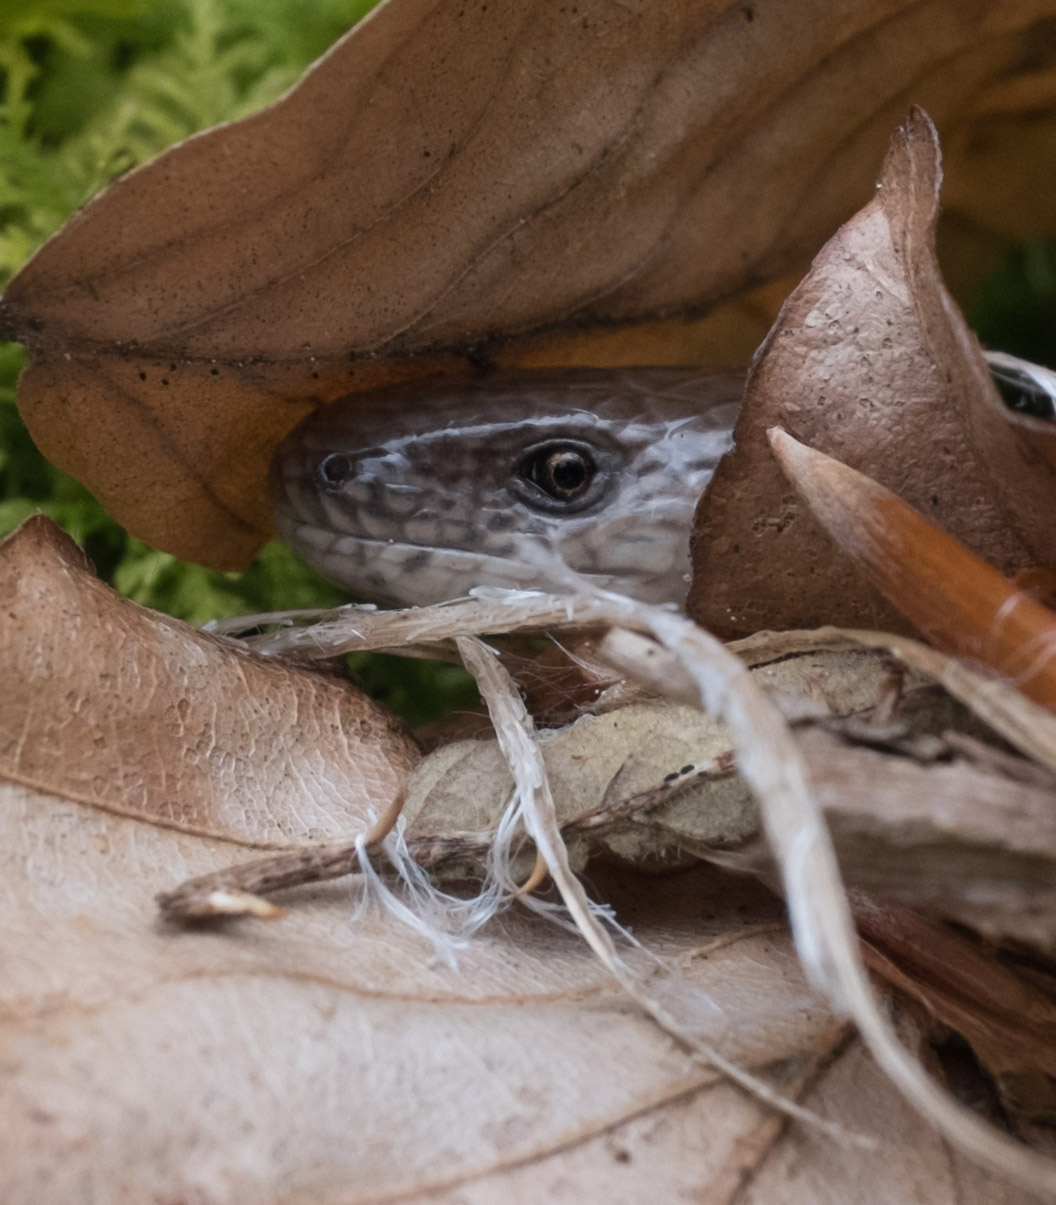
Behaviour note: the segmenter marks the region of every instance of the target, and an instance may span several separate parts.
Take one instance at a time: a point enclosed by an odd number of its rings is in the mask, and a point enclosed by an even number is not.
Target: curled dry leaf
[[[364,828],[369,812],[381,812],[399,791],[418,755],[390,715],[347,682],[304,668],[258,657],[232,641],[210,635],[122,599],[96,579],[81,552],[47,519],[36,517],[0,545],[0,680],[0,778],[96,809],[252,847],[297,844]]]
[[[129,529],[163,548],[220,567],[241,567],[272,529],[264,491],[266,465],[277,440],[312,406],[370,383],[468,368],[466,353],[548,329],[569,331],[696,311],[799,264],[865,194],[886,134],[911,100],[924,99],[941,122],[967,123],[1017,77],[1038,78],[1049,59],[1043,34],[1053,0],[983,0],[970,6],[890,0],[872,5],[691,0],[633,7],[516,0],[396,0],[381,6],[332,49],[283,100],[264,113],[189,140],[140,171],[119,179],[24,268],[0,303],[0,331],[28,343],[32,361],[19,390],[22,410],[44,452],[91,487]],[[639,362],[701,356],[678,323],[635,336]],[[596,348],[576,337],[574,355],[598,364],[613,351],[605,333]],[[524,343],[525,360],[547,361],[548,336]],[[568,360],[568,338],[555,334],[554,363]]]
[[[701,623],[731,635],[770,627],[812,627],[825,622],[904,630],[907,622],[862,578],[848,556],[834,554],[828,537],[792,492],[769,450],[765,431],[776,425],[890,488],[1003,572],[1056,560],[1056,550],[1040,499],[1054,496],[1047,459],[1023,445],[1021,432],[996,395],[979,350],[942,283],[933,249],[941,175],[937,137],[929,119],[918,110],[892,140],[874,200],[840,230],[816,258],[809,274],[788,299],[754,364],[736,434],[737,450],[722,463],[698,511],[690,611]],[[1037,441],[1054,438],[1036,429]]]

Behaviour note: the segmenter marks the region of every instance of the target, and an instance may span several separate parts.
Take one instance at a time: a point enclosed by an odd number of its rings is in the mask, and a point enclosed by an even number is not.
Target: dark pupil
[[[566,451],[551,455],[547,462],[547,471],[555,491],[566,496],[572,496],[582,491],[590,480],[590,470],[583,454]]]
[[[351,461],[346,455],[339,453],[334,453],[325,457],[319,464],[318,473],[323,484],[330,487],[338,487],[346,481],[351,473]]]
[[[573,501],[582,495],[588,488],[595,473],[595,465],[586,453],[574,449],[563,448],[555,450],[541,449],[527,465],[525,475],[555,501]]]

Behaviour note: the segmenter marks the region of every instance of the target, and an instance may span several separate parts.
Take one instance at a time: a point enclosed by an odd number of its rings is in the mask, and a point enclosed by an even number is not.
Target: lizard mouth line
[[[283,537],[297,553],[312,552],[314,561],[325,575],[356,593],[366,588],[385,592],[387,586],[400,583],[400,597],[405,597],[410,583],[420,582],[422,598],[434,599],[438,586],[449,578],[454,591],[451,597],[464,596],[473,586],[486,585],[520,589],[566,589],[578,577],[596,588],[619,591],[632,571],[622,567],[619,573],[582,571],[569,564],[550,540],[527,536],[515,537],[515,546],[498,555],[482,550],[433,545],[340,532],[303,521],[293,521]],[[647,568],[640,572],[642,580],[655,576]]]

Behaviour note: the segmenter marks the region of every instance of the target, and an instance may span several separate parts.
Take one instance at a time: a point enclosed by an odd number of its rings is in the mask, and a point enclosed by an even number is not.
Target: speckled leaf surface
[[[31,519],[0,546],[0,770],[0,779],[59,796],[92,811],[143,817],[181,831],[204,833],[237,846],[288,845],[344,834],[363,826],[369,810],[380,813],[402,787],[418,753],[392,716],[348,683],[325,674],[259,658],[235,644],[124,600],[96,579],[82,553],[48,519]]]

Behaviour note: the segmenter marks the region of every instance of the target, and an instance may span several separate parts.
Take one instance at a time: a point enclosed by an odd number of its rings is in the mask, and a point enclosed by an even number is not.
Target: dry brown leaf
[[[701,623],[732,635],[769,627],[812,627],[828,621],[906,631],[906,621],[860,575],[851,559],[834,551],[830,539],[800,503],[771,456],[765,431],[783,425],[804,442],[880,481],[1004,572],[1053,559],[1052,537],[1038,499],[1053,492],[1047,463],[1021,442],[1020,426],[1010,420],[991,383],[983,359],[940,280],[933,244],[941,173],[936,135],[927,117],[918,111],[893,139],[875,199],[826,245],[803,282],[788,299],[753,368],[736,434],[737,450],[722,463],[701,505],[694,548],[695,580],[688,607]]]
[[[467,6],[459,0],[392,0],[359,25],[271,110],[195,138],[116,182],[23,270],[0,303],[0,329],[31,347],[19,403],[44,452],[87,484],[129,529],[165,549],[220,567],[242,567],[272,528],[264,491],[266,464],[279,437],[312,406],[365,385],[428,372],[458,371],[508,337],[684,315],[798,265],[865,194],[886,134],[912,101],[922,101],[950,128],[988,114],[1017,78],[1039,79],[1051,58],[1042,35],[1056,8],[1051,0],[855,4],[701,0],[635,7],[510,0]],[[636,339],[637,355],[653,362],[700,352],[677,325]],[[612,339],[579,347],[586,362],[603,363]],[[536,338],[523,351],[535,363],[548,354]],[[553,350],[556,363],[569,355],[564,333]]]
[[[597,1190],[618,1197],[632,1173],[658,1184],[702,1183],[729,1198],[785,1145],[772,1116],[676,1049],[627,1004],[580,943],[556,928],[512,915],[471,945],[458,973],[427,965],[420,941],[388,917],[354,924],[342,884],[302,891],[290,919],[277,926],[180,933],[149,921],[154,890],[231,863],[230,842],[269,844],[282,822],[262,808],[253,783],[236,782],[220,794],[200,790],[192,826],[159,790],[114,810],[105,799],[81,797],[63,781],[56,796],[13,785],[0,788],[2,875],[10,896],[0,926],[7,965],[0,1014],[6,1056],[0,1074],[4,1114],[16,1120],[0,1133],[0,1197],[17,1205],[66,1202],[79,1194],[121,1200],[196,1198],[209,1204],[289,1200],[346,1202],[492,1192],[510,1176],[526,1198],[574,1199],[560,1182],[566,1156]],[[70,741],[102,713],[110,727],[153,745],[150,703],[191,697],[180,667],[205,664],[231,698],[214,699],[216,716],[235,712],[243,689],[258,703],[308,705],[281,677],[309,678],[305,670],[260,663],[231,645],[119,602],[90,578],[80,558],[40,520],[9,541],[4,597],[24,636],[40,611],[45,632],[75,628],[81,647],[37,650],[39,709],[22,706],[31,721],[79,700],[72,719],[61,713]],[[812,1080],[818,1111],[832,1113],[819,1072],[840,1043],[842,1031],[807,988],[784,939],[726,916],[738,890],[699,871],[629,895],[617,880],[601,888],[648,948],[678,959],[708,1008],[695,1020],[702,1039],[745,1067],[769,1067],[779,1089],[797,1096]],[[121,653],[116,686],[78,695],[62,672],[81,655],[99,671],[91,640],[100,630]],[[22,757],[47,749],[53,729],[29,722]],[[928,1183],[947,1165],[941,1144],[923,1137]],[[982,1200],[986,1179],[965,1168],[961,1200]],[[341,684],[317,678],[333,719],[355,724],[326,694]],[[875,1082],[876,1108],[903,1110]],[[296,843],[305,823],[300,815],[278,838]],[[800,692],[812,693],[821,671],[800,676]],[[226,660],[238,656],[239,680],[224,679]],[[841,1152],[844,1165],[865,1167],[855,1149]],[[167,660],[150,654],[157,643],[178,648]],[[148,698],[126,689],[129,679],[149,684]],[[274,725],[254,734],[273,751]],[[279,744],[291,774],[308,774]],[[459,1101],[459,1125],[450,1126],[450,1099]],[[31,682],[25,662],[8,676]],[[132,760],[135,743],[110,747]],[[773,921],[764,905],[750,920]]]
[[[98,809],[250,846],[298,844],[363,829],[369,810],[380,812],[393,800],[418,757],[392,716],[345,681],[304,668],[260,658],[231,640],[215,637],[120,598],[94,576],[81,551],[47,519],[35,517],[0,545],[0,681],[0,778]]]
[[[744,1193],[736,1198],[737,1205],[801,1205],[825,1202],[870,1205],[928,1205],[977,1198],[1004,1205],[1038,1199],[1014,1189],[967,1162],[949,1146],[936,1147],[928,1130],[916,1124],[878,1084],[876,1068],[859,1046],[853,1044],[838,1053],[818,1078],[817,1091],[806,1094],[805,1101],[825,1114],[855,1127],[866,1123],[882,1138],[876,1154],[849,1162],[840,1150],[820,1144],[812,1134],[797,1131],[776,1148],[749,1173]],[[922,1059],[929,1059],[929,1049],[910,1019],[902,1018],[901,1037]]]

